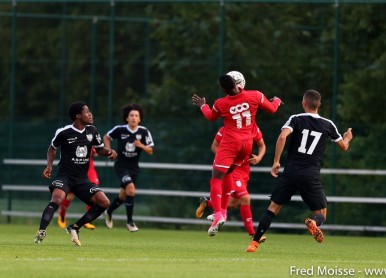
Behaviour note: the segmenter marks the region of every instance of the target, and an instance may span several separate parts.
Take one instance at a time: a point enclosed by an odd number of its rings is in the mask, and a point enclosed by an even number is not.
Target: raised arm
[[[200,108],[205,117],[210,121],[214,121],[219,118],[219,114],[213,109],[210,109],[209,105],[207,104],[206,103],[205,97],[202,98],[195,94],[192,97],[192,104]]]
[[[273,114],[277,111],[279,106],[283,103],[280,98],[276,97],[275,97],[270,100],[267,99],[264,94],[261,94],[262,99],[261,97],[259,108],[271,114]]]
[[[352,132],[352,128],[348,128],[346,132],[343,135],[343,136],[342,140],[338,141],[337,143],[340,149],[344,151],[347,151],[349,147],[349,143],[352,139],[353,137]]]

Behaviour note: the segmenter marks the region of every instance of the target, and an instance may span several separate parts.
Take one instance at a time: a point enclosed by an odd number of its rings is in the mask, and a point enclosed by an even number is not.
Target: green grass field
[[[136,233],[130,233],[121,226],[110,230],[98,224],[97,230],[91,231],[82,229],[80,235],[81,247],[74,246],[65,232],[52,223],[47,230],[47,238],[39,245],[34,244],[33,240],[36,230],[36,225],[0,225],[0,277],[166,277],[302,277],[301,268],[309,273],[313,268],[313,277],[335,277],[339,276],[362,277],[371,276],[364,273],[368,269],[384,270],[382,277],[386,277],[386,237],[356,237],[326,236],[324,244],[317,244],[310,235],[289,235],[268,233],[266,242],[260,245],[257,253],[245,253],[250,238],[244,233],[222,231],[213,238],[207,236],[206,229],[193,231],[142,229]],[[354,275],[338,275],[336,271],[347,271],[353,269]],[[290,273],[291,268],[299,272]],[[371,277],[381,277],[380,273]],[[318,273],[318,267],[322,271]]]

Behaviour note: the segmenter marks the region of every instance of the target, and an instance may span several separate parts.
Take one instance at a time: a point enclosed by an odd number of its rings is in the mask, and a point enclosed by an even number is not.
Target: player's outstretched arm
[[[281,104],[285,104],[281,101],[281,99],[275,96],[275,97],[270,100],[269,101],[263,93],[262,95],[262,100],[260,101],[261,103],[259,107],[263,110],[271,114],[275,113],[278,109]]]
[[[195,94],[192,97],[192,104],[200,108],[206,119],[207,119],[210,121],[214,121],[218,119],[219,118],[219,114],[212,108],[211,110],[209,106],[209,105],[206,104],[206,101],[204,97],[202,98]]]
[[[200,108],[206,104],[206,100],[205,97],[202,98],[195,94],[193,94],[192,99],[192,101],[193,105],[194,105]]]

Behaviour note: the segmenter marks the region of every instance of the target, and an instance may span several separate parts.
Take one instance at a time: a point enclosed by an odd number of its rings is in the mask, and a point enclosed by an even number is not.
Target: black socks
[[[59,206],[55,203],[54,202],[50,202],[44,210],[42,214],[42,216],[39,229],[42,230],[46,230],[47,227],[50,223],[55,213]]]
[[[271,224],[272,220],[275,216],[276,215],[272,212],[268,210],[261,216],[261,217],[255,234],[253,240],[257,242],[259,242],[259,241],[262,236],[269,228]]]

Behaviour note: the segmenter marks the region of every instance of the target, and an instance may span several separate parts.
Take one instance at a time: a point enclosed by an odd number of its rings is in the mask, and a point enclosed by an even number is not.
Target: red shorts
[[[240,141],[226,142],[222,141],[217,150],[213,164],[213,168],[218,170],[224,173],[226,173],[233,164],[237,165],[241,165],[245,160],[249,158],[249,157],[252,152],[253,140],[249,138],[248,140]]]
[[[237,199],[239,199],[244,196],[249,194],[247,187],[250,176],[250,167],[246,161],[242,166],[236,167],[235,168],[232,173],[233,182],[233,186],[231,196]]]

